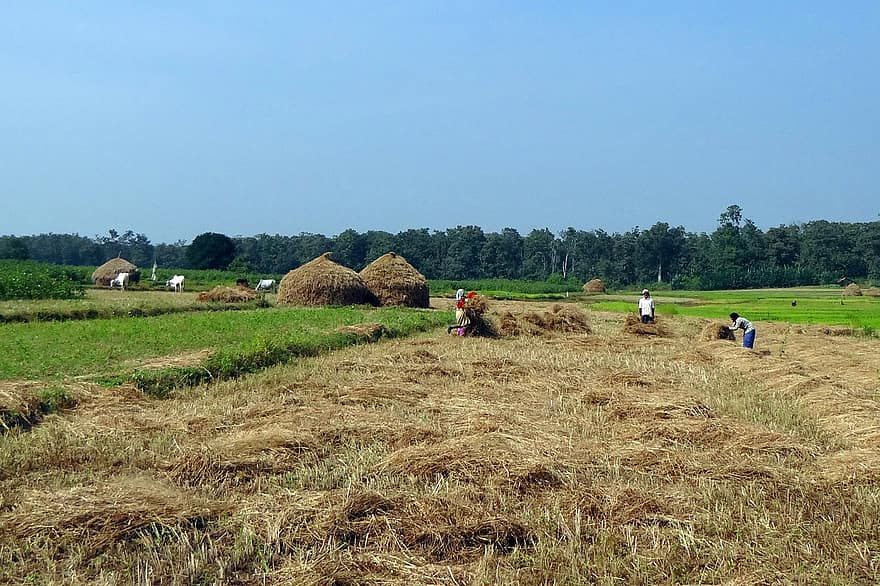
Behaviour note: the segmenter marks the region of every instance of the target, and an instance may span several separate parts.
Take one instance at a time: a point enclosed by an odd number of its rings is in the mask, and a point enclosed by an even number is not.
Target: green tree
[[[555,269],[558,244],[555,235],[547,228],[533,229],[523,240],[523,278],[545,280]]]
[[[362,270],[366,265],[366,259],[368,248],[368,243],[366,237],[353,229],[348,229],[337,235],[333,242],[333,258],[339,263],[356,271]]]
[[[641,233],[638,239],[636,266],[640,269],[640,276],[646,276],[646,274],[656,274],[656,282],[663,282],[665,276],[668,282],[678,272],[680,257],[685,245],[685,231],[683,227],[670,228],[666,222],[658,222],[648,230]]]
[[[497,278],[518,279],[521,273],[522,263],[522,239],[517,230],[510,228],[504,228],[501,233],[492,233],[488,234],[480,253],[480,265],[481,275],[485,278]]]
[[[197,269],[225,269],[235,257],[235,242],[229,237],[220,233],[207,232],[198,235],[186,249],[186,257],[191,267]]]
[[[460,226],[447,230],[448,246],[443,264],[443,277],[449,279],[475,279],[480,277],[480,254],[485,241],[485,236],[481,228],[477,226]]]
[[[0,238],[0,258],[20,260],[27,260],[29,257],[29,251],[26,242],[23,238],[17,237],[13,235],[13,236],[4,237]]]

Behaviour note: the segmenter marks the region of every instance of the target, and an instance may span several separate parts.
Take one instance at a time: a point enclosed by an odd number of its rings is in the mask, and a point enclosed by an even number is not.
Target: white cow
[[[277,286],[277,283],[275,279],[261,279],[255,288],[255,291],[275,290]]]
[[[181,275],[175,275],[166,282],[166,287],[171,289],[177,292],[183,292],[184,286],[185,276]]]
[[[111,289],[115,286],[119,286],[124,292],[129,283],[129,272],[123,272],[119,273],[110,282],[109,286]]]

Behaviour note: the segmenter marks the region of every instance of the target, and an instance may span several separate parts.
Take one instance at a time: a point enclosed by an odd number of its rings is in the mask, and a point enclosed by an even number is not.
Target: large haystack
[[[711,322],[702,330],[700,338],[705,341],[724,340],[735,341],[735,337],[734,332],[730,329],[726,323],[720,322]]]
[[[655,318],[655,321],[647,323],[642,323],[640,318],[633,314],[627,314],[624,326],[624,332],[632,334],[654,336],[668,336],[669,333],[665,326]]]
[[[405,306],[410,307],[425,308],[429,307],[429,290],[427,281],[424,276],[402,257],[393,252],[389,252],[374,261],[360,272],[360,276],[370,291],[382,305]]]
[[[604,284],[600,279],[592,279],[586,283],[583,287],[584,293],[605,293],[606,291]]]
[[[127,260],[118,257],[109,260],[94,271],[92,275],[92,280],[96,285],[108,287],[113,279],[121,273],[125,272],[129,273],[129,282],[138,282],[140,277],[138,267]]]
[[[329,251],[313,260],[287,273],[280,283],[277,299],[279,303],[306,306],[343,305],[364,304],[372,302],[373,296],[361,277],[354,271],[331,260]]]
[[[855,283],[851,283],[845,287],[843,291],[843,295],[850,296],[862,296],[862,291],[859,285]]]
[[[197,301],[204,302],[238,303],[252,301],[258,298],[260,295],[250,289],[239,286],[233,287],[219,285],[208,291],[204,291],[197,296]]]

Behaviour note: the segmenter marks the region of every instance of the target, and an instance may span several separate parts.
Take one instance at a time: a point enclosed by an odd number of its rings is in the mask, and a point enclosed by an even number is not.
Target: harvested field
[[[530,310],[516,315],[509,311],[503,312],[500,316],[500,331],[502,335],[509,336],[529,335],[534,336],[548,336],[554,333],[576,333],[587,334],[592,331],[586,313],[575,305],[554,304],[548,311],[538,311]]]
[[[880,530],[879,340],[855,336],[829,338],[820,328],[760,323],[757,352],[718,339],[700,340],[705,319],[665,318],[669,336],[635,336],[621,331],[621,315],[584,311],[593,333],[555,332],[551,337],[460,338],[441,332],[353,347],[209,387],[185,390],[166,400],[152,400],[122,389],[92,389],[75,408],[51,415],[37,426],[0,435],[0,582],[71,583],[437,584],[876,583],[880,578],[877,539]],[[522,316],[528,309],[520,304],[493,302],[491,310]],[[529,305],[530,311],[554,313],[551,305]]]
[[[238,303],[252,301],[258,298],[259,294],[248,288],[240,286],[231,287],[219,285],[209,290],[198,294],[197,301],[204,302]]]

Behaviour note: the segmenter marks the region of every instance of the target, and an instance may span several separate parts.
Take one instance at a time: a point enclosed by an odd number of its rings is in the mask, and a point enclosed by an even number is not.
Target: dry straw
[[[733,331],[724,322],[712,322],[705,326],[700,335],[700,339],[705,341],[724,340],[735,341],[735,337]]]
[[[583,291],[586,293],[605,293],[606,290],[603,282],[599,279],[592,279],[583,286]]]
[[[360,276],[371,292],[377,299],[380,304],[390,306],[402,306],[422,308],[429,308],[429,290],[427,281],[424,276],[402,257],[393,252],[389,252],[374,261],[360,272]]]
[[[501,333],[506,336],[528,335],[533,336],[547,336],[557,332],[562,333],[576,333],[587,334],[592,332],[586,313],[574,305],[555,304],[547,311],[529,311],[517,316],[508,311],[501,315]]]
[[[864,296],[879,297],[880,297],[880,288],[872,287],[864,290],[863,293]]]
[[[92,277],[93,282],[97,285],[104,286],[109,286],[111,281],[119,274],[125,272],[129,273],[129,280],[134,282],[139,280],[139,272],[137,266],[124,259],[117,257],[110,260],[100,266],[93,272]]]
[[[488,302],[485,296],[476,294],[465,299],[463,309],[470,325],[467,330],[468,335],[474,336],[495,338],[499,337],[498,328],[487,314],[489,307]]]
[[[363,280],[356,272],[333,261],[330,256],[328,252],[289,272],[280,282],[277,297],[279,303],[303,306],[350,305],[371,303],[373,297]]]
[[[844,288],[843,295],[850,296],[862,296],[862,292],[861,287],[855,283],[851,283]]]
[[[236,286],[237,287],[222,286],[217,286],[210,290],[200,293],[197,297],[197,301],[204,302],[212,302],[235,303],[251,301],[257,299],[259,295],[255,292],[247,288]]]
[[[655,318],[655,321],[647,323],[642,323],[638,316],[631,314],[627,314],[624,326],[624,332],[632,334],[652,336],[659,336],[664,337],[669,335],[667,328]]]
[[[389,334],[388,330],[382,323],[361,323],[348,326],[340,327],[337,331],[344,334],[353,334],[363,341],[370,342],[374,342]]]

